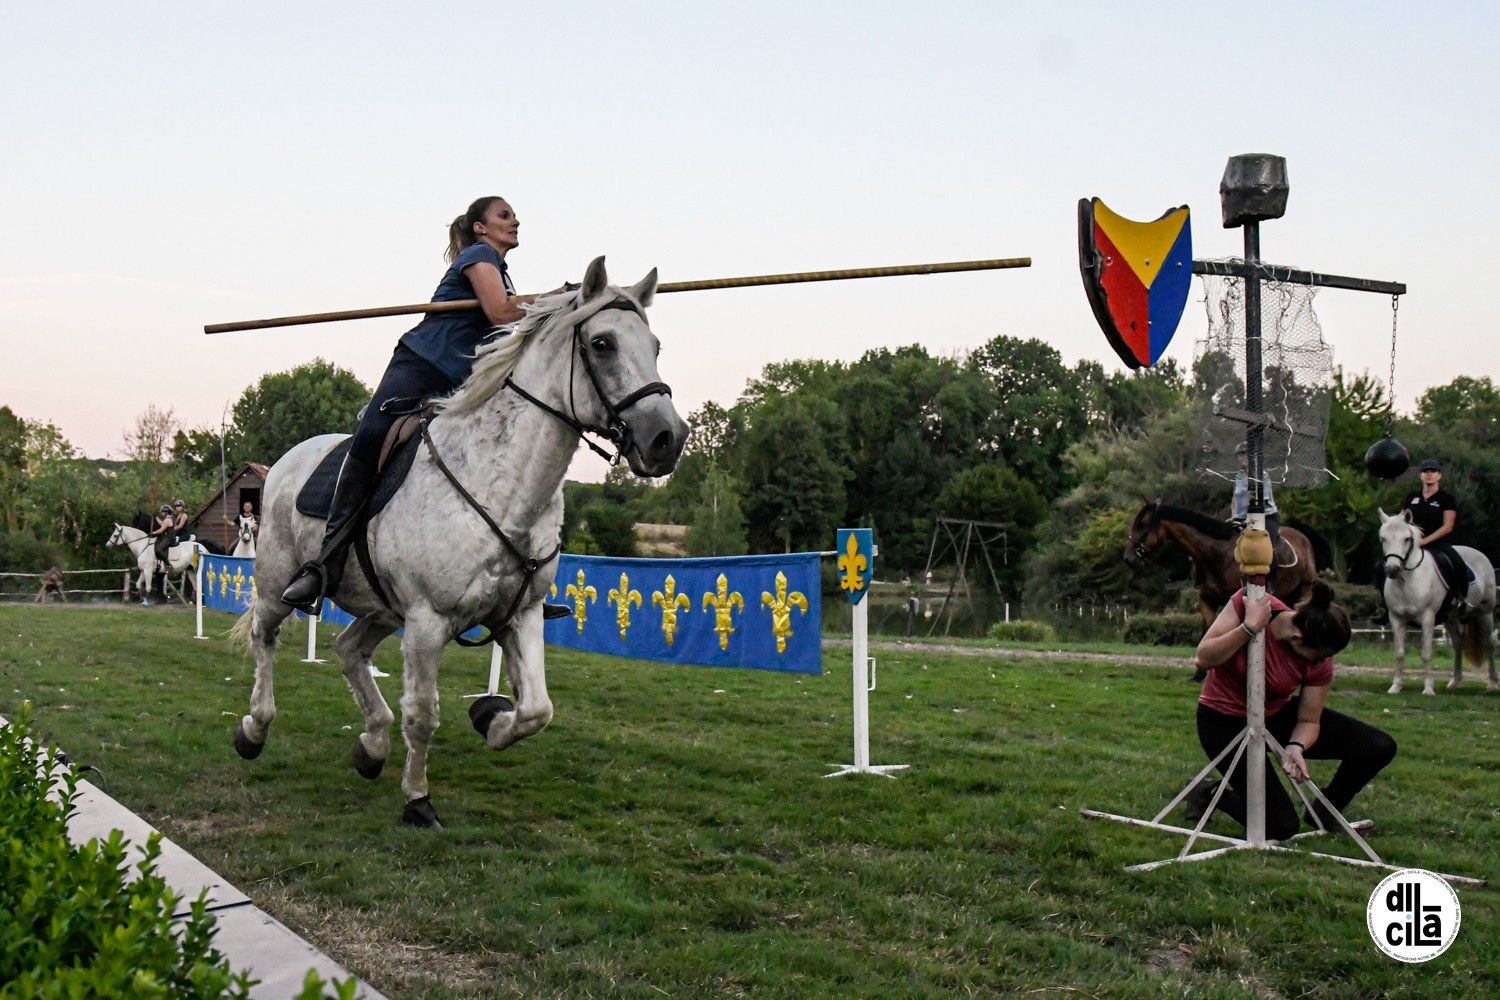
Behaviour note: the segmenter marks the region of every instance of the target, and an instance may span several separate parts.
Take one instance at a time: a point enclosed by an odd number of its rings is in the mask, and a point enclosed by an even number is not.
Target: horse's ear
[[[1392,518],[1384,512],[1383,508],[1377,507],[1382,523],[1388,522]]]
[[[643,308],[651,305],[658,284],[658,273],[655,267],[647,275],[631,288],[630,293],[640,304]]]
[[[605,288],[608,282],[608,278],[605,263],[605,256],[596,257],[588,266],[582,285],[581,301],[586,302],[599,296]]]

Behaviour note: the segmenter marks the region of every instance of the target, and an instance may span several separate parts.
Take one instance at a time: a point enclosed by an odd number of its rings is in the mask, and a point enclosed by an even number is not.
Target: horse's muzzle
[[[632,444],[625,456],[632,471],[638,476],[655,478],[669,474],[675,469],[691,429],[669,404],[653,414],[640,413],[631,423]]]

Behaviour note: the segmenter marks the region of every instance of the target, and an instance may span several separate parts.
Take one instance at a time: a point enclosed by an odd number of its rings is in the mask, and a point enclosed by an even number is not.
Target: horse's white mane
[[[436,403],[437,412],[450,412],[456,415],[471,413],[501,389],[515,367],[534,334],[538,333],[559,316],[577,307],[581,293],[576,290],[542,297],[523,306],[526,315],[514,324],[507,334],[498,334],[478,348],[472,372],[452,395]]]

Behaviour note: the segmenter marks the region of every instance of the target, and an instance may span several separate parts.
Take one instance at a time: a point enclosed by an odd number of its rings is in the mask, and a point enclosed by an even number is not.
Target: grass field
[[[305,632],[288,628],[277,675],[278,716],[264,755],[250,763],[234,755],[229,734],[248,703],[251,666],[221,638],[194,642],[190,614],[140,609],[0,608],[0,715],[32,701],[38,732],[104,772],[111,792],[336,959],[392,997],[731,997],[1332,998],[1500,996],[1500,905],[1494,888],[1460,888],[1464,926],[1452,948],[1425,966],[1405,966],[1380,954],[1365,931],[1365,902],[1383,872],[1281,854],[1247,854],[1131,875],[1123,867],[1176,854],[1178,837],[1079,817],[1085,806],[1145,818],[1155,813],[1202,764],[1191,722],[1197,690],[1182,667],[1070,660],[1067,653],[1003,658],[919,649],[880,652],[879,689],[872,697],[872,761],[913,765],[898,778],[821,776],[852,757],[847,652],[830,648],[823,677],[677,667],[550,650],[549,684],[558,713],[549,730],[503,753],[489,752],[469,726],[461,696],[484,686],[489,653],[451,648],[441,682],[445,720],[432,748],[430,776],[442,834],[400,827],[399,747],[380,780],[362,781],[347,762],[360,719],[335,665],[304,665]],[[1500,876],[1500,700],[1472,678],[1457,694],[1385,696],[1389,674],[1357,674],[1339,679],[1329,703],[1389,729],[1401,754],[1350,812],[1378,820],[1372,843],[1388,862],[1483,877]],[[376,655],[380,667],[398,673],[395,644]],[[1348,842],[1321,840],[1319,849],[1354,854]],[[400,676],[379,682],[394,702]]]

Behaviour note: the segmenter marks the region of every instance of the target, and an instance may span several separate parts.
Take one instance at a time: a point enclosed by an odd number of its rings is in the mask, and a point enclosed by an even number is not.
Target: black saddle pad
[[[341,466],[352,442],[352,438],[346,438],[338,444],[324,457],[298,493],[296,507],[300,513],[321,519],[327,519]],[[373,517],[384,508],[399,489],[413,462],[420,439],[420,433],[401,444],[390,456],[385,466],[379,473],[374,491],[369,501],[366,516]]]

